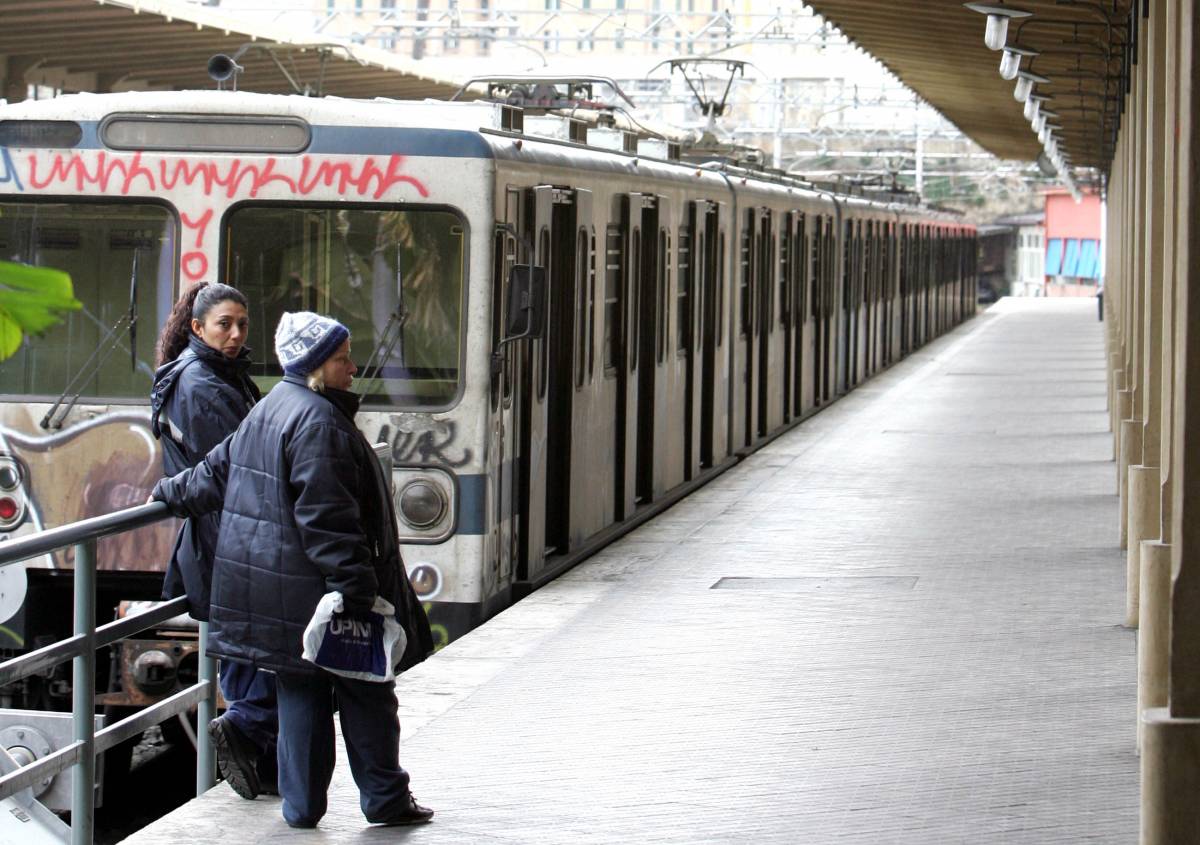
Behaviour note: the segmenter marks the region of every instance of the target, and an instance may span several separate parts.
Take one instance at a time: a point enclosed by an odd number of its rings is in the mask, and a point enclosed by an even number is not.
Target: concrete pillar
[[[1140,464],[1142,457],[1142,421],[1131,416],[1122,421],[1120,432],[1121,433],[1119,470],[1120,532],[1120,547],[1127,550],[1129,543],[1129,467]],[[1123,391],[1122,402],[1133,404],[1134,391]]]
[[[1141,845],[1192,845],[1200,841],[1200,805],[1194,798],[1200,791],[1200,768],[1195,765],[1200,756],[1200,719],[1181,719],[1171,717],[1167,708],[1152,708],[1143,713],[1143,735],[1141,778]]]
[[[0,98],[6,99],[10,103],[20,102],[26,99],[28,86],[25,79],[25,72],[30,66],[29,62],[11,58],[0,59]]]
[[[1137,640],[1137,664],[1138,678],[1139,748],[1144,746],[1144,723],[1141,718],[1147,709],[1168,706],[1168,650],[1170,617],[1171,549],[1169,545],[1156,541],[1146,541],[1141,544],[1140,592],[1141,598],[1140,625]]]
[[[1197,0],[1168,0],[1178,10],[1180,106],[1177,122],[1179,137],[1177,263],[1174,323],[1175,368],[1171,460],[1171,584],[1168,655],[1168,707],[1146,709],[1143,719],[1141,842],[1145,845],[1186,845],[1200,841],[1200,803],[1194,799],[1200,789],[1200,208],[1200,135],[1193,123],[1200,115],[1200,90],[1192,82],[1200,73],[1196,46],[1200,41],[1200,16],[1196,11]]]
[[[1125,624],[1130,627],[1139,627],[1140,597],[1142,577],[1141,570],[1141,554],[1144,540],[1158,538],[1160,515],[1159,511],[1160,481],[1158,468],[1139,465],[1129,467],[1128,489],[1131,502],[1128,525],[1126,615]]]
[[[1141,369],[1139,380],[1142,395],[1140,444],[1131,451],[1127,485],[1127,625],[1137,625],[1141,576],[1139,567],[1142,541],[1160,538],[1160,444],[1162,325],[1162,288],[1165,218],[1164,185],[1165,127],[1167,87],[1167,44],[1166,15],[1161,4],[1152,8],[1145,26],[1147,82],[1145,90],[1148,100],[1146,133],[1147,153],[1141,161],[1145,187],[1145,216],[1138,222],[1144,234],[1145,246],[1140,288],[1142,302]],[[1134,464],[1132,451],[1137,451],[1138,464]]]

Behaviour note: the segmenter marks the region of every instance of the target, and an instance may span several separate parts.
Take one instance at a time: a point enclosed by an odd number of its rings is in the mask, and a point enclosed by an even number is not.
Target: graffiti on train
[[[283,164],[275,156],[244,163],[240,158],[187,161],[144,160],[141,152],[126,157],[101,151],[53,155],[48,163],[39,163],[38,154],[29,154],[27,181],[30,187],[41,190],[53,187],[66,187],[81,192],[88,186],[95,186],[103,193],[116,192],[127,196],[136,188],[148,192],[171,191],[180,186],[199,187],[206,197],[222,195],[229,199],[242,196],[252,198],[269,185],[280,185],[290,194],[304,197],[326,187],[343,196],[352,190],[359,196],[379,200],[397,185],[408,185],[424,198],[430,193],[422,181],[404,170],[405,156],[391,154],[382,164],[373,156],[357,161],[330,159],[317,160],[308,155],[299,157],[298,174],[294,158]],[[6,151],[3,160],[5,170],[21,191],[25,189]]]
[[[80,192],[93,187],[106,194],[141,195],[188,189],[202,193],[205,200],[254,198],[270,187],[288,197],[308,197],[324,189],[343,197],[352,193],[378,201],[394,189],[408,187],[424,199],[430,193],[423,181],[405,171],[405,155],[346,159],[305,156],[286,158],[266,157],[247,162],[240,158],[168,160],[136,152],[128,156],[103,151],[28,155],[24,179],[8,150],[0,147],[0,184],[10,182],[19,191],[64,189]],[[193,283],[206,277],[210,268],[207,237],[216,209],[207,202],[179,196],[176,201],[185,235],[185,245],[180,256],[180,269],[185,280]]]
[[[12,183],[18,191],[23,191],[24,187],[22,182],[10,155],[7,148],[0,147],[0,185],[7,183]]]
[[[81,412],[84,421],[48,435],[38,427],[32,409],[9,403],[0,415],[0,452],[12,457],[20,467],[20,496],[26,504],[26,516],[14,533],[20,535],[35,530],[59,526],[145,503],[154,483],[163,476],[159,445],[148,432],[148,413],[129,410],[103,412],[88,416],[87,410]],[[97,549],[97,567],[102,570],[129,569],[161,571],[171,553],[178,524],[173,520],[100,540]],[[53,566],[71,565],[73,550],[54,552]]]
[[[458,422],[451,420],[435,420],[431,425],[428,419],[410,419],[404,416],[392,415],[390,424],[383,424],[376,440],[391,443],[393,459],[397,464],[419,463],[424,464],[435,463],[454,468],[463,467],[471,461],[473,454],[469,448],[455,448],[458,431]]]

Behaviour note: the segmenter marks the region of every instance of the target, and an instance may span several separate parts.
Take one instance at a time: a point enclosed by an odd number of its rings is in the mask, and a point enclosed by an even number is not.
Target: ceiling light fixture
[[[1033,13],[1004,5],[970,2],[964,3],[965,7],[979,13],[987,15],[987,21],[984,40],[987,47],[992,50],[1001,50],[1005,46],[1009,21],[1012,18],[1028,17]]]

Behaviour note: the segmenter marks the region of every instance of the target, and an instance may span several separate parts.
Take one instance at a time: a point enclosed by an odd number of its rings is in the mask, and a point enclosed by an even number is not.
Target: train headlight
[[[24,497],[20,489],[22,480],[22,474],[20,468],[12,458],[7,456],[0,456],[0,530],[9,530],[15,528],[23,521],[25,514]]]
[[[457,532],[459,484],[453,473],[441,467],[423,466],[400,466],[393,469],[393,499],[400,542],[407,544],[436,544],[444,542]]]
[[[432,482],[423,479],[419,479],[408,483],[402,488],[397,499],[401,517],[408,525],[418,530],[430,528],[435,525],[444,517],[446,510],[446,500],[440,488]]]

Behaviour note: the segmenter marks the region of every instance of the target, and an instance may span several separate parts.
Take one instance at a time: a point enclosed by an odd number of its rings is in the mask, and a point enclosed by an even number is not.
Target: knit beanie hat
[[[275,334],[275,348],[278,359],[285,373],[304,377],[320,367],[349,337],[349,330],[336,320],[306,311],[302,312],[285,312],[280,319]]]

